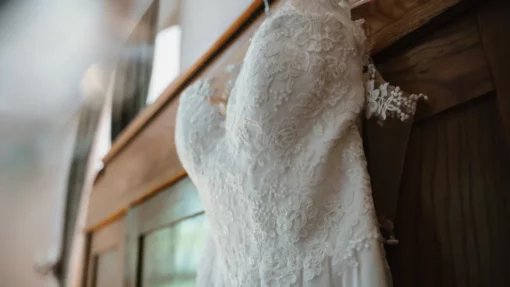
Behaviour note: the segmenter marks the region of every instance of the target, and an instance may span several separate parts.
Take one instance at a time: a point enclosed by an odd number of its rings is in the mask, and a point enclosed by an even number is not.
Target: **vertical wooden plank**
[[[487,58],[490,64],[493,77],[496,86],[498,101],[498,109],[506,136],[508,145],[510,146],[510,70],[510,38],[509,34],[510,22],[510,1],[489,1],[488,5],[478,13],[478,20],[479,28]]]
[[[388,251],[396,286],[414,286],[418,287],[441,286],[510,286],[510,222],[510,200],[508,171],[510,167],[510,152],[501,134],[503,128],[497,113],[496,96],[491,94],[458,106],[415,125],[411,137],[404,171],[399,208],[396,223],[396,233],[401,243]]]

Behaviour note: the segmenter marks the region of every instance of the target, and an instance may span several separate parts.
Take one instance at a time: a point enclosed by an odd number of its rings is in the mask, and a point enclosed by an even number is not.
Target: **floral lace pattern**
[[[390,87],[389,83],[385,82],[376,87],[375,80],[375,74],[376,72],[374,64],[368,64],[368,77],[366,90],[367,92],[367,102],[366,115],[367,119],[374,118],[382,125],[387,118],[396,118],[405,121],[414,115],[416,110],[417,102],[421,99],[428,100],[427,96],[423,94],[412,94],[408,97],[404,96],[399,86]]]
[[[236,80],[231,84],[225,118],[207,102],[214,92],[209,81],[197,81],[182,94],[177,118],[176,143],[180,159],[200,193],[209,222],[216,256],[214,281],[203,286],[293,286],[301,280],[311,281],[324,271],[326,261],[331,262],[336,273],[340,274],[359,265],[358,254],[363,250],[372,249],[380,251],[380,240],[360,133],[357,122],[365,104],[365,86],[362,75],[363,53],[359,37],[354,34],[355,24],[346,17],[347,13],[336,1],[324,0],[318,1],[288,0],[284,9],[272,14],[261,26],[255,35]],[[320,13],[324,7],[335,8],[334,13]]]

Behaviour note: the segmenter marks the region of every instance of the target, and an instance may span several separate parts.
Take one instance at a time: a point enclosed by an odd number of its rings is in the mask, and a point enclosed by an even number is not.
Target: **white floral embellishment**
[[[367,102],[366,115],[367,119],[376,118],[381,123],[388,118],[397,118],[403,121],[407,120],[415,113],[418,100],[423,99],[428,100],[427,96],[423,94],[412,94],[408,97],[404,96],[399,86],[392,87],[387,82],[380,85],[376,88],[375,85],[375,68],[373,64],[369,64],[369,78],[367,82],[366,93]]]

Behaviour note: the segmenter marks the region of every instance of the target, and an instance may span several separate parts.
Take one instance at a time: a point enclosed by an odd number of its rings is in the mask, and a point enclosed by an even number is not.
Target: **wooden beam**
[[[387,81],[399,84],[403,90],[412,93],[424,93],[429,95],[429,101],[425,104],[419,106],[415,119],[417,121],[425,119],[465,102],[486,94],[494,90],[489,64],[486,59],[481,37],[474,16],[460,21],[425,38],[424,43],[403,51],[397,56],[378,66],[379,70]]]
[[[372,48],[372,53],[376,53],[388,47],[411,32],[425,24],[448,9],[463,1],[464,0],[379,0],[364,3],[353,10],[353,18],[357,19],[361,18],[365,19],[367,28],[367,35],[369,39],[368,45]]]

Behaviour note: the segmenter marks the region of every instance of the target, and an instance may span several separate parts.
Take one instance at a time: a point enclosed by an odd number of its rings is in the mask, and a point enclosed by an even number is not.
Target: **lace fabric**
[[[371,118],[378,120],[379,124],[383,126],[383,122],[389,118],[395,118],[402,121],[406,121],[415,114],[417,103],[420,99],[428,100],[427,96],[423,94],[412,94],[408,96],[404,96],[402,91],[399,86],[392,86],[386,82],[376,84],[375,76],[376,72],[375,66],[372,64],[368,64],[368,75],[366,91],[367,91],[367,97],[366,118],[370,119]]]
[[[342,16],[339,17],[347,17],[348,20],[350,20],[351,14],[351,9],[350,4],[348,0],[316,0],[312,1],[296,0],[290,0],[285,4],[289,4],[295,10],[321,15],[326,15],[330,13],[338,13]]]
[[[386,286],[389,273],[368,274],[352,283],[321,283],[325,273],[346,278],[364,268],[386,266],[377,225],[358,121],[365,105],[365,82],[363,78],[363,60],[364,52],[359,27],[348,18],[347,9],[334,1],[288,0],[283,9],[273,13],[261,26],[255,35],[236,80],[232,83],[225,117],[209,104],[209,97],[216,93],[210,81],[198,81],[182,94],[177,118],[176,143],[179,157],[199,191],[210,225],[212,240],[199,276],[198,286],[303,286]],[[374,260],[360,260],[371,254]]]

